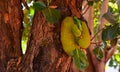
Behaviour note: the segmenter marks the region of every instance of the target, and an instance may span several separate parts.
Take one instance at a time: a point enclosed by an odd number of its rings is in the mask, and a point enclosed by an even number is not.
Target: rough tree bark
[[[22,22],[23,16],[22,12],[21,1],[19,0],[9,0],[11,1],[5,0],[1,0],[0,3],[0,64],[1,62],[0,67],[1,72],[5,72],[7,66],[7,62],[12,58],[15,59],[13,58],[17,58],[21,56],[22,56],[21,43],[21,36]]]

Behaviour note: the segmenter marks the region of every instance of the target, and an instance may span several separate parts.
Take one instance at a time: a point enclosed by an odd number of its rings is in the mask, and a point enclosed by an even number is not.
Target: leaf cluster
[[[81,50],[77,48],[72,52],[72,55],[73,61],[79,70],[83,70],[87,68],[89,64],[88,61],[88,60],[84,52]]]
[[[60,13],[57,9],[53,8],[50,8],[50,6],[48,6],[49,4],[49,0],[47,0],[47,5],[43,2],[41,1],[34,2],[33,5],[34,9],[42,12],[47,21],[51,23],[55,23],[55,22],[59,21],[60,17],[61,17]]]

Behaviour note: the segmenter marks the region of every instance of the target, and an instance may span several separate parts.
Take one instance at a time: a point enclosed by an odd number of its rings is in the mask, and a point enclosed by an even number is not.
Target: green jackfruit
[[[79,40],[78,41],[79,46],[82,48],[88,48],[88,47],[90,44],[90,35],[88,27],[85,22],[82,22],[82,27],[83,31],[81,32],[81,36]]]
[[[63,47],[64,51],[69,55],[71,55],[72,51],[76,49],[76,48],[80,49],[81,48],[87,48],[89,46],[90,42],[90,36],[88,28],[86,24],[82,22],[81,27],[82,25],[82,33],[81,31],[77,25],[76,23],[75,25],[75,22],[73,18],[74,17],[67,17],[62,21],[61,28],[61,40]]]

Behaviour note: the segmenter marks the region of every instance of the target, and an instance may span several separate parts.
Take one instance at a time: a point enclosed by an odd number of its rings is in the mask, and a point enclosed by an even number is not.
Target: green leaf
[[[88,60],[86,56],[82,50],[81,52],[81,50],[76,48],[72,53],[72,55],[73,61],[78,69],[83,70],[87,68],[89,63],[88,64]]]
[[[79,30],[82,31],[82,28],[81,21],[76,17],[73,18],[75,24],[76,24]]]
[[[111,40],[115,39],[118,35],[119,24],[115,24],[117,25],[114,25],[108,29],[108,38]]]
[[[111,25],[106,27],[102,32],[102,39],[103,41],[112,40],[116,38],[119,34],[119,30],[120,32],[119,28],[119,24],[114,24],[116,25]]]
[[[116,68],[117,67],[119,66],[119,63],[115,60],[116,59],[112,57],[109,62],[109,66],[112,67]]]
[[[114,56],[116,60],[116,61],[120,62],[120,54],[115,54]]]
[[[41,11],[47,8],[47,6],[45,5],[46,4],[41,1],[38,1],[33,3],[33,7],[37,10]]]
[[[98,60],[102,60],[104,56],[103,51],[101,47],[102,46],[99,46],[94,49],[93,50],[94,55],[95,55]]]
[[[114,62],[113,58],[112,57],[109,62],[109,66],[111,67],[115,65],[113,64]]]
[[[30,7],[30,13],[33,17],[35,12],[33,8],[33,7]]]
[[[54,23],[58,21],[59,21],[59,20],[61,16],[59,11],[55,9],[49,8],[47,8],[43,10],[43,13],[47,21],[51,22],[49,23]]]
[[[103,29],[102,34],[102,40],[104,41],[109,40],[108,37],[108,29],[106,28],[107,29]]]

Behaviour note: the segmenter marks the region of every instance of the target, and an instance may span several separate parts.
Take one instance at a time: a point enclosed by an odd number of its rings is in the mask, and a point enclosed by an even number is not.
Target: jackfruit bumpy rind
[[[74,21],[73,17],[67,17],[62,21],[61,28],[61,40],[64,51],[69,55],[71,55],[71,53],[74,52],[72,51],[76,49],[74,48],[79,48],[77,49],[84,48],[88,48],[88,47],[90,44],[90,35],[89,30],[85,22],[82,21],[81,25],[82,27],[82,31],[78,28]]]
[[[78,27],[74,26],[75,25],[74,22],[73,17],[67,17],[62,21],[61,28],[61,40],[64,51],[69,55],[71,55],[72,51],[76,49],[74,48],[79,48],[81,47],[77,44],[76,43],[74,37],[73,31],[76,30],[74,29]],[[81,35],[81,31],[79,34],[79,31],[75,31],[75,36],[80,36]],[[73,30],[72,31],[72,29],[73,29]]]
[[[81,32],[81,36],[79,40],[78,41],[80,47],[83,48],[88,48],[88,47],[90,44],[90,38],[91,40],[90,35],[89,29],[86,23],[82,21],[82,27],[83,31]]]

